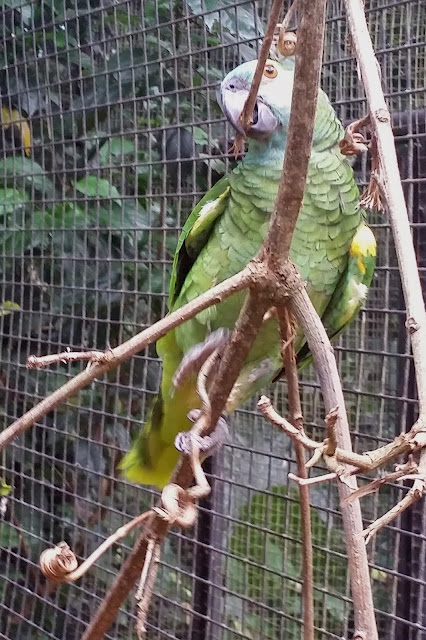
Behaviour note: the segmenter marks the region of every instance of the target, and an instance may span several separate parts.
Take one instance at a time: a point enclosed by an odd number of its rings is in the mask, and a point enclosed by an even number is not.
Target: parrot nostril
[[[256,103],[253,112],[253,125],[256,125],[258,121],[258,106],[256,101]]]

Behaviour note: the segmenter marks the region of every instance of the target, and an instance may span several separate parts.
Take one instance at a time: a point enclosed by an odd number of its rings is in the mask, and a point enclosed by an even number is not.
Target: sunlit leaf
[[[110,183],[107,179],[97,177],[97,176],[90,175],[74,183],[76,190],[83,194],[91,197],[95,197],[107,199],[119,199],[120,195],[117,188]]]
[[[10,301],[5,301],[0,303],[0,316],[4,316],[8,315],[14,311],[18,311],[22,308],[17,303]],[[1,492],[1,484],[0,487],[0,495],[2,495]]]
[[[34,188],[35,190],[43,195],[53,197],[55,190],[52,180],[48,178],[46,173],[38,163],[31,159],[17,156],[19,157],[7,157],[0,161],[0,184],[7,186],[8,183],[17,183],[21,177],[25,186]]]
[[[232,35],[247,39],[255,38],[263,36],[263,28],[259,19],[254,13],[240,6],[227,8],[232,2],[232,0],[187,0],[189,6],[194,15],[203,14],[202,18],[210,31],[219,30],[226,28]],[[215,11],[221,8],[221,11]]]
[[[22,208],[26,204],[29,198],[27,194],[12,188],[0,188],[0,217],[13,212],[17,209]]]
[[[134,142],[128,139],[121,137],[116,136],[109,139],[101,148],[99,152],[99,158],[102,165],[110,164],[111,160],[111,156],[115,156],[120,157],[131,154],[135,154],[135,146]]]
[[[6,497],[10,494],[12,490],[12,486],[8,485],[2,477],[0,477],[0,497]]]
[[[140,229],[145,228],[148,224],[148,219],[146,211],[139,204],[136,199],[126,199],[121,206],[115,203],[109,208],[101,207],[97,208],[93,213],[92,224],[111,229]]]
[[[202,146],[208,144],[209,138],[208,134],[202,128],[198,127],[193,127],[193,131],[192,133],[195,143]]]
[[[30,2],[25,2],[25,0],[3,0],[3,5],[12,8],[20,13],[22,17],[22,19],[25,24],[29,24],[31,21],[33,10],[34,3]]]

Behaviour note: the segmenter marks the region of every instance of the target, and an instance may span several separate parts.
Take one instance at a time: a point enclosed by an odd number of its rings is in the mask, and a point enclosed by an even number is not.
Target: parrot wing
[[[336,287],[336,273],[342,275],[346,266],[348,248],[362,218],[362,213],[359,207],[359,190],[353,178],[352,168],[345,162],[337,148],[317,152],[313,150],[302,207],[292,240],[290,256],[297,266],[303,278],[311,285],[313,297],[312,301],[318,313],[322,315]]]
[[[171,472],[177,461],[179,454],[174,445],[174,439],[177,432],[175,428],[186,430],[191,426],[186,413],[199,405],[199,398],[192,378],[175,390],[172,382],[173,376],[184,355],[176,341],[175,331],[171,330],[157,342],[157,351],[163,361],[163,372],[161,388],[153,403],[144,428],[136,439],[131,449],[120,463],[120,468],[125,471],[127,478],[134,482],[164,486],[170,477]],[[229,195],[229,177],[225,176],[215,184],[196,206],[185,223],[178,241],[174,259],[169,292],[169,309],[173,308],[187,275],[210,235],[217,220],[225,209]]]
[[[340,280],[322,316],[322,320],[330,340],[336,339],[352,321],[359,311],[366,298],[373,275],[376,261],[376,242],[375,237],[370,228],[363,222],[359,226],[352,240],[350,247],[347,267]],[[307,344],[305,343],[299,352],[297,360],[300,369],[311,362],[312,358]]]
[[[355,317],[366,298],[374,271],[376,259],[376,242],[375,237],[370,228],[363,221],[359,226],[353,239],[350,248],[347,268],[340,281],[327,307],[322,319],[331,339],[336,338]]]
[[[214,185],[200,201],[189,216],[180,234],[174,258],[169,291],[169,308],[172,309],[184,282],[185,278],[208,239],[215,223],[225,210],[229,197],[230,188],[229,183],[229,176],[224,176]]]

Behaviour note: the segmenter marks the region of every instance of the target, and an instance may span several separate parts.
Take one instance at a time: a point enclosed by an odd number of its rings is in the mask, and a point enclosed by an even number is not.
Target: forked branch
[[[378,65],[369,33],[362,0],[344,0],[348,21],[349,29],[367,98],[371,125],[374,133],[380,186],[390,221],[398,260],[407,313],[406,326],[410,336],[413,355],[419,403],[419,417],[412,430],[418,440],[423,440],[426,429],[426,314],[423,295],[405,200],[402,187],[390,117],[381,84]],[[426,486],[426,447],[420,453],[419,472],[424,475],[415,481],[411,490],[400,503],[367,530],[367,539],[382,526],[388,523],[414,502],[425,494]]]

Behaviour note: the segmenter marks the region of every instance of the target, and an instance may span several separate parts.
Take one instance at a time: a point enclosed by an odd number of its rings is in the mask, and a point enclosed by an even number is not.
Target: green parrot
[[[175,254],[170,285],[169,308],[174,311],[240,270],[257,254],[266,235],[281,176],[290,114],[294,73],[294,57],[278,62],[269,59],[265,66],[253,117],[253,124],[247,134],[249,140],[248,151],[241,163],[228,175],[222,178],[199,202],[184,225]],[[306,284],[308,293],[331,338],[335,338],[356,315],[365,299],[375,266],[376,246],[374,235],[364,221],[365,214],[359,205],[359,193],[350,163],[338,148],[344,131],[325,93],[319,90],[312,149],[303,204],[292,239],[290,255]],[[147,423],[120,465],[128,479],[134,482],[162,487],[169,481],[179,455],[174,443],[177,435],[191,428],[188,412],[201,406],[196,390],[196,370],[181,377],[182,363],[198,357],[200,351],[208,349],[213,336],[234,328],[246,294],[240,292],[209,308],[170,332],[157,342],[157,351],[163,362],[161,389],[153,404]],[[272,381],[282,369],[277,319],[272,317],[264,322],[227,403],[226,413],[232,412],[257,391]],[[221,105],[225,115],[235,129],[241,131],[239,118],[249,92],[257,61],[250,61],[239,66],[226,76],[220,87]],[[300,330],[294,342],[301,363],[310,355]]]

